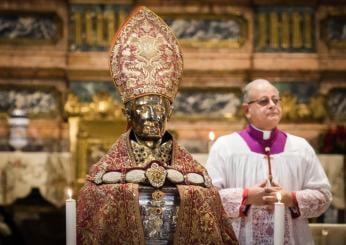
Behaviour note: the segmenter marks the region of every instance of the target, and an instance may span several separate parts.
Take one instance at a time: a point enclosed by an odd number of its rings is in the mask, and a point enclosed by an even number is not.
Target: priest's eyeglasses
[[[281,101],[281,98],[279,97],[271,97],[273,98],[266,97],[262,97],[262,98],[255,100],[253,100],[246,103],[249,104],[255,103],[259,104],[261,106],[266,106],[270,103],[270,99],[275,105],[279,105]]]

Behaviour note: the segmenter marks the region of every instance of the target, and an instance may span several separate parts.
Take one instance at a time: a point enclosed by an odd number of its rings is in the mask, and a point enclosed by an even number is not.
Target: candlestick
[[[213,143],[215,139],[215,133],[212,131],[210,131],[208,137],[209,137],[208,146],[208,152],[209,152]]]
[[[69,188],[67,191],[68,195],[68,199],[66,201],[66,244],[69,245],[76,245],[76,202],[72,197],[72,190]]]
[[[274,245],[283,245],[284,243],[284,220],[285,208],[284,203],[281,202],[281,193],[279,192],[276,193],[277,198],[277,202],[275,203],[274,214]]]
[[[271,148],[267,146],[266,148],[265,146],[265,152],[268,163],[268,180],[270,185],[272,185],[272,181],[273,177],[272,178],[271,164],[270,149]]]

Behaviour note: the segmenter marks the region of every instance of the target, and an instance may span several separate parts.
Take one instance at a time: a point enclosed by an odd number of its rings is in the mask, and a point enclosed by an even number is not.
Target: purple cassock
[[[286,143],[287,135],[283,132],[276,128],[270,131],[262,131],[258,129],[257,129],[252,125],[248,125],[245,129],[240,132],[239,133],[239,134],[244,140],[252,151],[258,153],[265,154],[265,148],[268,147],[270,148],[270,154],[277,154],[283,152]],[[265,137],[267,133],[270,133],[269,137]]]

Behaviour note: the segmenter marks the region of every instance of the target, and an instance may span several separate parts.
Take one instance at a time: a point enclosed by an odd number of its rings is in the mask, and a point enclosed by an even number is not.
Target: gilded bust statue
[[[174,35],[162,19],[145,7],[139,7],[132,12],[125,23],[116,33],[111,48],[110,63],[112,79],[120,92],[124,105],[123,110],[128,122],[128,130],[119,137],[108,152],[90,169],[86,183],[81,189],[78,201],[77,239],[79,244],[228,244],[237,243],[232,227],[224,211],[217,189],[212,186],[207,171],[183,148],[178,145],[175,139],[166,129],[166,124],[172,113],[174,99],[178,90],[183,68],[183,62],[180,48]]]

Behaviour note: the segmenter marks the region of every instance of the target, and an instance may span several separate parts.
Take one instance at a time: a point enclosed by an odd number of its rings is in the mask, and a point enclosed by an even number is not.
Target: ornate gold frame
[[[121,134],[125,132],[127,123],[126,121],[121,119],[111,120],[105,120],[101,119],[97,120],[89,120],[81,119],[76,122],[78,122],[78,126],[76,138],[76,142],[75,146],[72,150],[75,157],[76,168],[77,190],[84,184],[86,175],[88,172],[88,157],[90,146],[95,145],[100,145],[108,150]],[[91,163],[93,164],[97,162]]]

